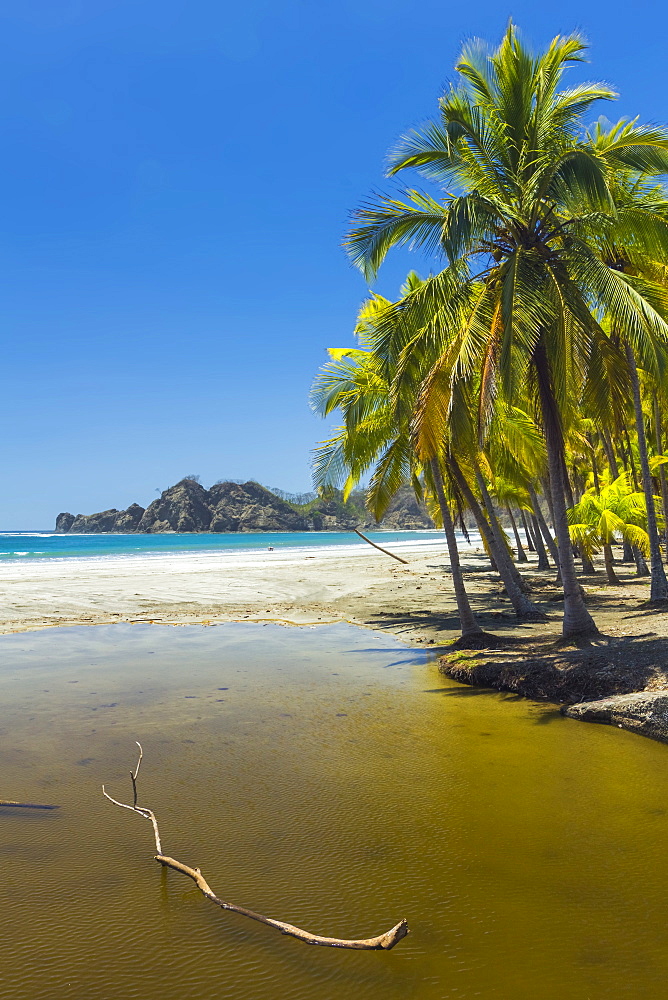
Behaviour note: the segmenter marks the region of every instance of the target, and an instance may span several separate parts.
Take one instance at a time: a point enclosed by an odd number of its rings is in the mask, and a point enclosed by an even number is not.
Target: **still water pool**
[[[428,657],[384,635],[343,625],[309,628],[231,624],[213,628],[122,625],[51,630],[0,638],[0,798],[58,803],[57,812],[0,808],[2,947],[0,951],[1,1000],[57,998],[172,1000],[459,1000],[473,998],[508,1000],[650,1000],[664,995],[668,972],[668,747],[619,731],[563,719],[549,707],[444,681]],[[102,799],[100,786],[128,802],[136,738],[144,744],[139,801],[157,812],[166,853],[201,868],[215,891],[224,898],[319,933],[344,937],[373,936],[407,916],[412,933],[390,953],[312,948],[209,904],[188,879],[155,864],[150,824]]]

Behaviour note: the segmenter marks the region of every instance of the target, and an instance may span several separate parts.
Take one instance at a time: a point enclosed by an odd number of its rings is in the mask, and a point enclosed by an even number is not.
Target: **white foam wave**
[[[34,532],[13,532],[9,531],[1,532],[0,530],[0,537],[17,537],[29,539],[30,538],[36,538],[57,537],[54,533]]]

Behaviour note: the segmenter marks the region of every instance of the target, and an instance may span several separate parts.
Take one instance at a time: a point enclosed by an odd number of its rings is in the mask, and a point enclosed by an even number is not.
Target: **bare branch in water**
[[[316,935],[288,923],[270,918],[243,907],[222,900],[213,891],[206,881],[199,868],[194,868],[163,854],[157,820],[152,810],[137,805],[137,779],[143,754],[142,746],[137,742],[139,749],[139,756],[135,770],[131,774],[133,789],[133,805],[122,803],[110,796],[103,785],[102,790],[105,797],[115,805],[128,809],[151,821],[153,828],[157,853],[154,858],[162,865],[184,874],[191,878],[205,896],[222,909],[234,912],[275,928],[285,935],[291,936],[308,944],[312,945],[359,950],[389,950],[410,932],[406,920],[402,920],[388,931],[375,937],[364,939],[344,939]]]

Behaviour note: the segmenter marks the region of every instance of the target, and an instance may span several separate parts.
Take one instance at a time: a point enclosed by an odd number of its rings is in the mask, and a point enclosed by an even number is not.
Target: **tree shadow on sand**
[[[412,610],[403,612],[397,611],[380,611],[367,617],[367,624],[380,630],[390,630],[395,633],[430,630],[440,633],[452,633],[442,638],[456,639],[460,632],[460,621],[457,614],[440,611]],[[519,618],[511,611],[503,611],[495,612],[475,609],[476,619],[485,631],[489,630],[516,633],[518,629],[527,628],[532,623]]]

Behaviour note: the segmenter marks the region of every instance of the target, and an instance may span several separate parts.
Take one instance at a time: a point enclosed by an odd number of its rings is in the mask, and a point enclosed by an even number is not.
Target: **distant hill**
[[[113,509],[88,515],[63,512],[56,519],[56,533],[252,532],[290,531],[349,530],[353,528],[425,529],[434,527],[432,521],[409,487],[402,488],[395,497],[384,519],[378,525],[364,507],[363,492],[354,493],[344,504],[340,491],[335,491],[331,497],[311,499],[303,503],[294,503],[253,481],[242,483],[228,481],[217,483],[207,490],[193,478],[185,478],[165,491],[146,508],[134,503],[124,511]]]

